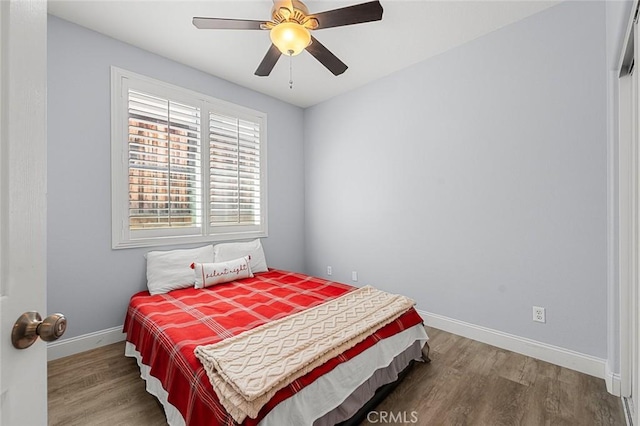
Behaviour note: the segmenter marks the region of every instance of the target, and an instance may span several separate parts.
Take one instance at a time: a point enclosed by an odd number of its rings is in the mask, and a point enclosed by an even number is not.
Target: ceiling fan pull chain
[[[290,75],[289,86],[291,90],[293,88],[293,84],[292,67],[292,57],[293,51],[291,50],[289,50],[289,59],[290,65],[289,67]]]

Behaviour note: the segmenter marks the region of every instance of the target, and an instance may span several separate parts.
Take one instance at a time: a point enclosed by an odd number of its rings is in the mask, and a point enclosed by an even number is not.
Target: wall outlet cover
[[[545,308],[541,307],[533,306],[533,321],[537,322],[546,323],[546,321]]]

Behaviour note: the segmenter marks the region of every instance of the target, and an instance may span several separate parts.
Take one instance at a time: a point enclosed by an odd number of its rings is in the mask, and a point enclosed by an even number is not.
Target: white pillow
[[[214,245],[214,262],[222,262],[236,259],[248,255],[250,256],[250,265],[252,273],[266,272],[268,269],[266,259],[261,244],[260,239],[258,239],[248,242],[226,243]]]
[[[233,281],[254,276],[250,267],[250,256],[245,256],[240,258],[225,262],[213,263],[192,263],[191,266],[195,273],[195,288],[199,289],[222,283]]]
[[[151,295],[162,294],[175,289],[190,287],[194,285],[194,274],[190,267],[192,262],[205,263],[213,261],[213,245],[208,245],[203,247],[192,249],[185,249],[166,251],[151,251],[146,254],[147,264],[147,286]]]

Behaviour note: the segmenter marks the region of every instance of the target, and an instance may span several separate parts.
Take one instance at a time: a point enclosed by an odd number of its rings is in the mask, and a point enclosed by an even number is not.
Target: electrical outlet
[[[537,322],[546,323],[545,308],[541,307],[533,306],[533,321]]]
[[[357,271],[352,271],[352,281],[358,281],[358,276]]]
[[[327,266],[327,275],[330,276],[332,275],[332,268],[331,266]]]

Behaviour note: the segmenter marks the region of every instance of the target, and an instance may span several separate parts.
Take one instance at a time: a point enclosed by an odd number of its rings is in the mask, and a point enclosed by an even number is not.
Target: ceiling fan
[[[348,67],[314,37],[310,34],[310,30],[316,30],[382,20],[383,8],[378,0],[318,13],[310,14],[306,6],[300,0],[273,0],[272,19],[268,21],[200,17],[193,17],[193,25],[200,29],[270,30],[271,46],[255,72],[256,76],[268,76],[282,54],[294,56],[306,50],[336,76],[345,72]]]

